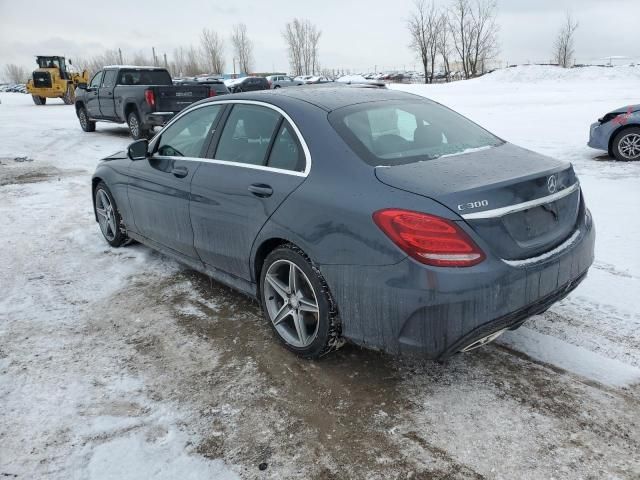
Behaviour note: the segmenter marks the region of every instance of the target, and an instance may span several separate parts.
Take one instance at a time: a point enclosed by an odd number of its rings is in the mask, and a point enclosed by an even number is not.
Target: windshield
[[[329,115],[329,121],[339,134],[362,159],[374,166],[389,166],[433,159],[447,155],[455,155],[469,150],[500,145],[504,142],[464,117],[443,106],[428,100],[410,101],[387,101],[367,103],[337,109]]]

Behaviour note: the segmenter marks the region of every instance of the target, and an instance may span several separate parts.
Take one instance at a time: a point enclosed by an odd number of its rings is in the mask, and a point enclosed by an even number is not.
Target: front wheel
[[[340,347],[343,343],[341,336],[341,325],[336,307],[325,280],[319,270],[301,250],[294,245],[288,244],[273,250],[265,260],[261,271],[260,282],[260,298],[264,315],[285,347],[305,358],[317,358]]]
[[[32,95],[32,97],[34,104],[39,105],[45,105],[46,103],[46,97],[39,96],[35,95]]]
[[[612,146],[613,153],[616,159],[622,161],[631,161],[640,160],[640,127],[632,127],[623,130],[615,136]]]
[[[78,119],[81,127],[83,131],[88,132],[94,132],[96,127],[96,122],[91,120],[90,119],[85,107],[80,107],[77,112]]]
[[[119,247],[125,243],[128,238],[122,224],[122,219],[118,211],[116,204],[110,191],[104,182],[99,182],[94,193],[94,211],[102,233],[106,241],[113,247]]]

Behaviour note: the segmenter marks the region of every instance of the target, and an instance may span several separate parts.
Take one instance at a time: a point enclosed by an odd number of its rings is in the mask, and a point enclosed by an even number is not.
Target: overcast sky
[[[244,22],[254,43],[255,66],[257,71],[288,71],[288,63],[285,45],[281,33],[285,23],[294,17],[308,18],[322,30],[320,45],[320,61],[323,67],[370,71],[377,65],[378,69],[418,68],[418,61],[407,46],[409,42],[406,20],[412,7],[412,0],[322,0],[310,2],[303,0],[233,0],[201,1],[189,0],[141,2],[122,0],[83,1],[0,0],[0,67],[7,63],[17,63],[33,68],[35,55],[89,56],[113,48],[121,48],[125,54],[156,47],[156,52],[170,54],[176,46],[196,44],[203,26],[228,36],[234,23]],[[500,59],[504,62],[548,61],[551,57],[552,45],[565,11],[571,11],[580,23],[576,36],[576,55],[579,62],[595,62],[607,56],[622,55],[640,62],[640,0],[498,0],[498,21],[500,28]],[[227,71],[231,70],[232,55],[227,41]],[[435,0],[439,4],[448,4],[448,0]]]

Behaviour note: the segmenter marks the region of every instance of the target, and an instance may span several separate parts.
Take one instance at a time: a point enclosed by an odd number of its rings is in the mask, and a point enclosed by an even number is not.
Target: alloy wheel
[[[319,324],[319,308],[316,294],[306,274],[294,263],[288,260],[276,260],[269,268],[264,279],[264,300],[269,317],[279,335],[289,344],[298,348],[305,348],[312,344],[317,336]]]
[[[629,133],[621,138],[618,147],[621,155],[625,158],[630,160],[638,158],[640,155],[640,134],[634,133]]]
[[[104,236],[108,241],[112,241],[115,239],[117,232],[115,214],[112,203],[104,190],[99,189],[96,196],[96,212],[98,216],[98,221],[101,230]]]

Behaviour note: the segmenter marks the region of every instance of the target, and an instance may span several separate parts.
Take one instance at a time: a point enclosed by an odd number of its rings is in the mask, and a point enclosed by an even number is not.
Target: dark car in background
[[[250,92],[252,91],[267,90],[271,88],[271,86],[266,78],[262,77],[253,76],[249,76],[238,79],[231,81],[227,85],[231,93]]]
[[[88,84],[79,84],[76,94],[75,107],[81,128],[87,132],[95,131],[96,121],[105,121],[128,124],[132,137],[137,139],[149,136],[155,126],[162,126],[178,112],[195,102],[211,96],[211,89],[206,85],[174,85],[169,72],[164,68],[116,65],[105,67],[94,75]]]
[[[338,347],[345,341],[393,353],[417,353],[436,360],[480,346],[546,309],[572,291],[584,278],[593,261],[595,230],[572,165],[508,144],[467,119],[433,101],[398,91],[353,87],[306,87],[235,95],[201,101],[182,112],[150,141],[141,140],[98,164],[92,186],[96,219],[107,242],[115,248],[134,238],[260,301],[266,320],[286,347],[304,357],[318,357]]]

